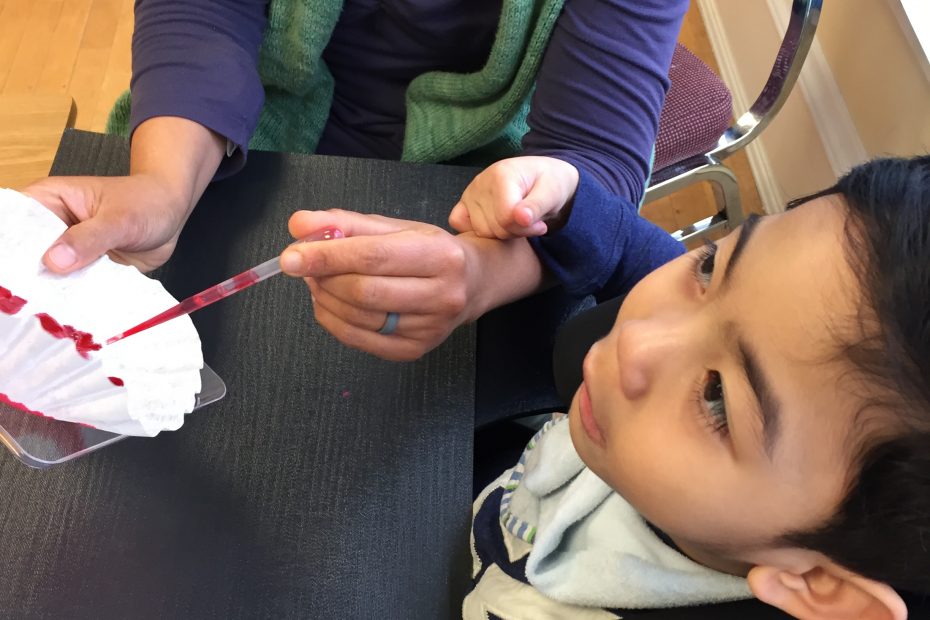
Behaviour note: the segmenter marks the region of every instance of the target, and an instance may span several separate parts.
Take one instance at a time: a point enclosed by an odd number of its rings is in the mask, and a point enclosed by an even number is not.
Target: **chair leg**
[[[707,181],[714,184],[720,191],[723,203],[722,210],[725,215],[728,225],[731,230],[740,225],[745,218],[742,208],[737,178],[729,168],[720,162],[707,165],[696,171],[693,176],[693,181]]]
[[[688,162],[681,166],[680,171],[673,168],[665,169],[673,175],[663,180],[656,180],[647,189],[644,202],[647,203],[670,194],[686,186],[703,181],[711,183],[716,188],[723,203],[715,215],[693,223],[671,235],[689,246],[716,231],[727,232],[740,225],[744,219],[739,191],[737,178],[729,168],[714,158],[703,155],[698,165]]]

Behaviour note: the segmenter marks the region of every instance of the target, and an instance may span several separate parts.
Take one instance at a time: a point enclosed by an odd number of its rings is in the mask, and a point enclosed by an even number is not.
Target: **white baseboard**
[[[868,158],[868,154],[861,140],[856,127],[818,39],[815,37],[798,79],[798,86],[812,115],[833,172],[838,177]],[[779,32],[784,32],[787,28],[790,9],[790,3],[783,0],[766,0],[772,17]]]
[[[838,176],[854,165],[866,159],[867,154],[822,49],[815,37],[797,84],[813,119],[833,172]],[[697,0],[701,10],[709,40],[713,49],[720,69],[721,77],[731,90],[734,106],[738,114],[748,110],[752,102],[739,75],[736,57],[732,49],[715,0]],[[745,148],[765,212],[770,213],[782,211],[789,196],[785,196],[771,166],[764,144],[758,138]],[[766,0],[776,33],[785,33],[789,15],[790,0]],[[754,98],[758,93],[750,93]]]
[[[739,76],[736,60],[729,43],[715,0],[698,0],[706,31],[717,61],[723,81],[730,88],[735,112],[738,115],[748,110],[753,101],[749,99],[744,85]],[[775,177],[766,152],[759,140],[754,140],[745,149],[751,170],[754,176],[762,205],[766,213],[774,213],[783,211],[786,199]]]

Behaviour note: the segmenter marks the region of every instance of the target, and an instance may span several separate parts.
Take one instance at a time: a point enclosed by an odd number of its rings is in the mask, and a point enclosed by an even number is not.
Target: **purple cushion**
[[[656,148],[654,169],[658,170],[692,156],[709,152],[716,144],[718,139],[730,124],[732,113],[732,104],[730,91],[718,76],[705,64],[679,43],[674,52],[669,73],[671,85],[661,112]]]

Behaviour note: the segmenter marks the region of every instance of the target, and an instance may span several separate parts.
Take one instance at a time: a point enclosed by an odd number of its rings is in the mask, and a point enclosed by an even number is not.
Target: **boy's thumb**
[[[542,174],[536,181],[530,190],[518,204],[514,211],[514,219],[521,226],[528,227],[544,219],[548,219],[556,214],[563,205],[562,193],[558,183],[548,179]]]
[[[448,222],[453,229],[460,233],[468,232],[474,229],[473,228],[468,210],[464,203],[460,201],[454,206],[449,215]]]
[[[53,243],[46,252],[43,258],[43,262],[47,268],[56,273],[67,274],[86,266],[94,261],[117,245],[118,229],[112,226],[108,226],[102,218],[96,217],[72,226]]]

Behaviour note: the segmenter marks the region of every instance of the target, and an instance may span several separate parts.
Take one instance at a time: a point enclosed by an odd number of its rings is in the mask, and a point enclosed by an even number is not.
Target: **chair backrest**
[[[733,125],[726,130],[720,138],[716,147],[708,154],[719,160],[733,154],[754,139],[771,121],[783,105],[796,81],[814,38],[822,7],[822,0],[793,0],[789,22],[771,72],[760,94],[747,112],[740,116]]]
[[[705,63],[679,42],[674,51],[668,75],[670,84],[661,112],[655,147],[654,170],[662,170],[668,166],[706,153],[716,147],[720,136],[729,128],[733,115],[731,92],[721,78]]]

